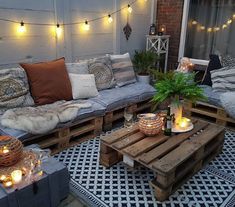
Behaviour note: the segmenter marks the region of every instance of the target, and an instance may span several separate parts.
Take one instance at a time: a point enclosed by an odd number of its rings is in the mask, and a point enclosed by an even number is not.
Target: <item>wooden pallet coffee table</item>
[[[131,130],[124,128],[116,131],[101,138],[100,155],[100,164],[106,167],[110,167],[123,159],[140,164],[154,171],[156,175],[155,179],[150,182],[155,191],[155,196],[160,201],[164,201],[183,184],[197,172],[206,164],[222,151],[224,139],[224,127],[209,123],[204,121],[194,120],[194,129],[190,132],[174,135],[170,137],[164,136],[162,133],[153,137],[147,137],[139,131],[137,124],[132,127]]]

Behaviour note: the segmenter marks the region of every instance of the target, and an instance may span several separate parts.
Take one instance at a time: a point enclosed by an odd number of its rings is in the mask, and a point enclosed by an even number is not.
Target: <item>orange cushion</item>
[[[26,71],[28,78],[30,89],[36,105],[40,105],[49,104],[59,100],[72,100],[72,90],[70,80],[66,69],[64,57],[59,59],[48,62],[43,62],[34,64],[22,63],[20,64],[22,68]]]

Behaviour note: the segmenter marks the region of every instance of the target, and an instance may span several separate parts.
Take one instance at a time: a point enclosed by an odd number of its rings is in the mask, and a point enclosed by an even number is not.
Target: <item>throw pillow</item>
[[[211,73],[210,72],[214,70],[222,68],[222,66],[220,62],[219,56],[217,55],[212,54],[208,57],[210,57],[210,60],[207,68],[204,74],[204,76],[202,80],[201,84],[206,85],[212,86],[211,75]]]
[[[133,67],[132,61],[131,61],[129,53],[127,53],[123,55],[109,55],[109,56],[111,60],[114,77],[116,82],[119,87],[136,82],[136,78],[135,73]]]
[[[223,92],[228,91],[235,91],[235,66],[234,68],[228,67],[223,68],[218,70],[211,71],[212,85],[213,90],[215,91],[219,91]]]
[[[227,55],[225,56],[221,56],[221,62],[224,68],[225,67],[231,67],[235,66],[235,58],[230,56],[231,55]]]
[[[19,64],[23,67],[27,74],[32,95],[36,104],[39,105],[49,104],[61,100],[72,100],[72,90],[71,85],[68,74],[66,69],[65,62],[64,58],[60,58],[60,59],[48,62],[37,63],[33,64],[27,64],[25,63]]]
[[[66,63],[66,66],[68,73],[81,74],[86,74],[90,73],[88,71],[88,63],[86,62],[81,62],[76,63]]]
[[[235,119],[235,92],[224,92],[226,93],[222,93],[220,97],[221,102],[223,107],[230,116],[234,119]]]
[[[70,73],[69,75],[72,87],[73,100],[74,99],[81,99],[94,97],[98,95],[98,91],[96,87],[95,78],[93,74],[74,74]]]
[[[9,69],[1,69],[0,72],[0,113],[2,113],[8,109],[11,108],[17,107],[30,106],[34,105],[34,102],[31,96],[29,91],[29,87],[28,83],[27,76],[24,70],[20,68],[13,68]]]
[[[111,65],[110,59],[107,57],[99,57],[101,58],[96,58],[89,60],[88,65],[88,69],[90,74],[94,74],[97,88],[98,90],[102,90],[110,88],[112,88],[115,84],[112,70]]]

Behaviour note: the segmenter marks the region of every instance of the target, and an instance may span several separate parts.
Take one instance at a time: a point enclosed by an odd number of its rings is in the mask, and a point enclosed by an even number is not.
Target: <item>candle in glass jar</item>
[[[181,128],[185,128],[189,127],[191,122],[190,119],[183,117],[182,117],[180,121],[179,125]]]
[[[14,170],[11,174],[12,180],[14,184],[17,184],[21,182],[22,180],[22,171],[20,170]]]

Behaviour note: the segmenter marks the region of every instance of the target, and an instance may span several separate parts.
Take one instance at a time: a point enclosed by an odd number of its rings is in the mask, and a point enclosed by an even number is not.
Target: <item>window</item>
[[[190,0],[188,7],[185,7],[184,12],[188,13],[187,21],[185,21],[185,27],[187,28],[185,32],[184,47],[184,51],[181,55],[195,59],[208,60],[211,53],[219,54],[224,55],[230,55],[235,57],[235,0]]]

